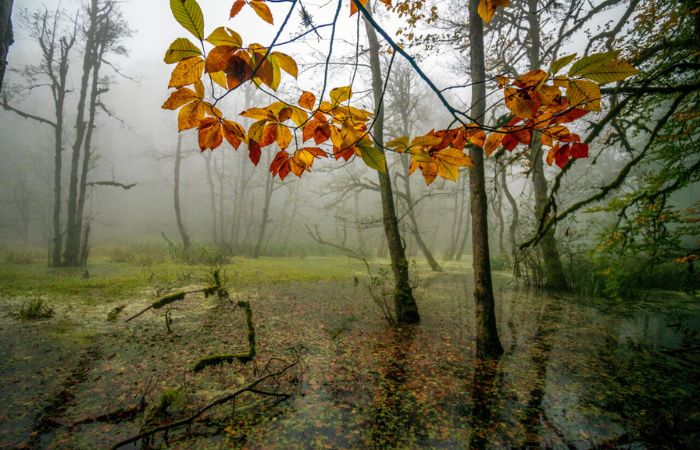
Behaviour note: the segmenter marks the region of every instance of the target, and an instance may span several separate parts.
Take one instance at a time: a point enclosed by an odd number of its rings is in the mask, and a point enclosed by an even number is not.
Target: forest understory
[[[280,397],[248,392],[207,412],[188,425],[126,445],[122,448],[280,448],[696,448],[700,443],[700,411],[698,407],[700,304],[689,295],[667,291],[649,291],[636,300],[608,300],[553,294],[517,285],[508,272],[495,272],[497,321],[506,354],[497,362],[475,358],[470,269],[465,264],[448,263],[441,274],[419,265],[416,296],[423,315],[421,324],[395,328],[386,324],[368,289],[369,278],[362,262],[345,257],[312,257],[304,258],[237,258],[221,268],[231,302],[195,293],[167,308],[149,311],[125,324],[125,320],[168,291],[205,287],[210,267],[161,262],[145,265],[94,260],[85,279],[83,269],[47,269],[41,263],[5,264],[0,269],[0,345],[5,353],[0,365],[4,406],[0,419],[0,448],[106,448],[158,425],[171,423],[263,376],[268,363],[274,372],[299,356],[301,362],[259,390],[280,392]],[[253,362],[225,364],[194,373],[191,367],[205,355],[245,351],[247,346],[245,314],[233,305],[241,299],[251,303],[257,350]],[[41,298],[54,313],[45,319],[23,320],[17,314],[31,298]],[[375,271],[388,263],[380,259],[370,265]]]

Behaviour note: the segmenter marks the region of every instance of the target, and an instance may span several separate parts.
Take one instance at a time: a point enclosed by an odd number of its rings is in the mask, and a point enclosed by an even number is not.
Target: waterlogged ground
[[[294,358],[291,348],[301,349],[304,365],[280,377],[280,392],[295,394],[281,403],[250,393],[205,415],[207,420],[166,436],[171,448],[556,448],[700,448],[700,300],[677,293],[651,293],[642,300],[616,302],[549,295],[513,286],[507,274],[496,274],[498,327],[507,354],[497,363],[474,359],[471,278],[468,267],[448,266],[443,274],[433,274],[420,267],[420,286],[416,292],[423,321],[420,326],[393,329],[385,324],[367,291],[364,265],[345,258],[318,258],[237,259],[225,269],[232,299],[251,301],[258,342],[256,364],[232,364],[195,374],[188,370],[203,355],[246,350],[245,319],[241,309],[212,297],[192,296],[172,311],[172,333],[167,332],[162,312],[149,312],[126,324],[122,320],[153,301],[153,289],[179,285],[190,289],[203,285],[206,268],[161,262],[141,266],[100,262],[90,267],[90,277],[84,280],[82,271],[50,270],[38,264],[6,265],[0,268],[0,448],[105,448],[142,430],[146,416],[155,425],[183,416],[259,376],[269,360],[273,369]],[[18,320],[14,315],[26,297],[44,296],[55,310],[54,318],[30,322]],[[158,417],[151,414],[166,391],[171,394],[171,405]],[[134,412],[112,420],[93,420],[108,412],[121,410]],[[108,313],[119,305],[126,305],[117,322],[106,321]],[[151,443],[165,446],[164,435],[158,435]],[[137,408],[143,395],[149,406],[144,410]]]

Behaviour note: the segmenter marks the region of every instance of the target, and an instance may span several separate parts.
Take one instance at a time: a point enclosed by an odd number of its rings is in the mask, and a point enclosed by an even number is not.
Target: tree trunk
[[[209,151],[204,154],[205,163],[207,180],[209,191],[210,210],[211,214],[212,231],[213,243],[217,245],[219,244],[218,226],[216,198],[215,187],[213,179],[211,163],[213,152]]]
[[[504,352],[497,333],[493,291],[491,275],[488,236],[488,208],[485,187],[484,162],[482,149],[471,146],[468,153],[475,166],[469,169],[471,202],[473,266],[475,287],[476,323],[476,341],[477,355],[485,357],[498,357]],[[477,12],[479,0],[471,0],[469,19],[472,89],[471,114],[477,121],[484,121],[486,97],[483,33],[483,23]]]
[[[564,289],[568,288],[556,242],[554,232],[555,227],[553,225],[542,237],[539,244],[542,253],[546,287],[554,289]],[[539,132],[533,132],[529,153],[535,197],[535,209],[537,220],[541,219],[541,214],[547,202],[547,183],[544,173],[541,136]],[[538,17],[538,0],[528,0],[528,20],[530,31],[530,46],[528,50],[528,56],[531,70],[539,68],[541,56],[540,25]]]
[[[420,320],[418,310],[409,281],[409,267],[399,230],[388,167],[385,161],[385,173],[377,171],[382,201],[383,223],[390,255],[391,264],[395,279],[394,307],[397,322],[401,324],[416,323]],[[373,137],[376,145],[383,151],[384,145],[383,133],[384,121],[384,113],[382,96],[383,86],[379,53],[380,49],[376,33],[369,21],[365,20],[365,26],[368,37],[370,52],[370,60],[375,111],[375,122],[373,128]]]
[[[0,91],[1,93],[5,71],[7,64],[7,57],[9,50],[9,48],[13,42],[13,30],[11,18],[13,5],[13,0],[0,0]]]
[[[255,248],[253,254],[253,258],[259,258],[261,251],[269,218],[269,210],[273,189],[274,179],[269,171],[267,172],[265,187],[265,191],[264,204],[262,212],[262,220]]]
[[[71,160],[67,206],[66,247],[65,245],[63,265],[68,266],[79,266],[80,237],[77,227],[78,181],[78,167],[87,125],[85,119],[85,105],[87,96],[89,76],[95,64],[94,43],[97,24],[97,0],[92,0],[89,12],[89,25],[86,38],[77,110],[76,125],[76,135],[74,139]]]
[[[454,258],[456,261],[460,261],[466,249],[467,243],[470,236],[471,224],[471,202],[469,202],[469,206],[466,210],[466,214],[467,216],[464,222],[464,233],[461,240],[457,246],[457,252]]]
[[[99,88],[99,73],[101,65],[101,60],[105,49],[104,45],[100,45],[96,52],[96,56],[93,67],[89,109],[89,114],[86,134],[85,139],[84,150],[79,188],[78,201],[76,215],[76,236],[82,236],[84,207],[87,195],[87,178],[91,158],[92,138],[95,127],[96,109],[100,93]],[[87,246],[87,242],[82,244],[78,243],[79,247]],[[83,267],[82,258],[82,251],[81,249],[80,264]]]
[[[515,277],[518,278],[521,276],[520,269],[520,265],[518,259],[518,249],[516,239],[516,232],[519,221],[519,210],[516,202],[507,185],[505,167],[501,174],[501,188],[511,208],[512,214],[511,222],[509,228],[509,237],[511,245],[511,253]]]
[[[178,134],[178,141],[175,155],[174,176],[174,209],[179,233],[183,244],[183,248],[186,253],[189,252],[191,243],[182,219],[180,200],[180,170],[182,158],[182,134]]]

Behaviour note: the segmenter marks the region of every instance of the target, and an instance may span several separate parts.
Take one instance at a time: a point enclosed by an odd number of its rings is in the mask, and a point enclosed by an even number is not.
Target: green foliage
[[[25,300],[21,306],[17,314],[18,318],[28,321],[44,319],[52,317],[54,314],[54,310],[47,304],[43,298],[39,297],[32,297],[32,298]]]
[[[508,255],[501,253],[495,254],[495,253],[490,256],[490,265],[492,270],[499,271],[507,271],[512,269],[512,265],[508,256]]]

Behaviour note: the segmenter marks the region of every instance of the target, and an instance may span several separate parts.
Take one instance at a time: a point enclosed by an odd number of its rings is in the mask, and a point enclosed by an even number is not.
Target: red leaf
[[[260,160],[261,156],[261,147],[257,142],[253,140],[249,140],[248,146],[249,152],[249,157],[252,163],[257,166]]]
[[[565,144],[565,145],[559,148],[555,155],[555,161],[558,166],[563,169],[563,168],[567,163],[570,158],[570,151],[569,144]]]
[[[578,142],[572,144],[571,149],[571,156],[573,159],[586,158],[589,156],[589,151],[588,153],[589,148],[588,144]]]

